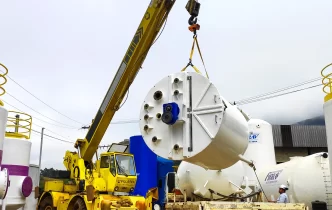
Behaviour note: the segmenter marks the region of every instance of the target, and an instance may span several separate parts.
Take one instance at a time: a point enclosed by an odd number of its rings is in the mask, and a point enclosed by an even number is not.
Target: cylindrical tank
[[[264,192],[269,200],[276,201],[279,195],[278,190],[280,185],[284,184],[290,189],[286,192],[291,203],[304,203],[311,208],[311,202],[316,200],[328,202],[328,199],[332,191],[331,186],[330,178],[329,161],[327,153],[322,152],[304,157],[300,157],[294,158],[287,162],[266,168],[263,170],[257,170],[258,176]]]
[[[249,144],[244,156],[254,162],[256,169],[260,169],[262,170],[266,167],[276,165],[276,161],[274,148],[273,137],[272,126],[268,122],[258,119],[251,119],[248,121],[249,129]],[[257,184],[257,179],[255,174],[252,168],[245,164],[246,173],[245,173],[249,180],[249,185],[254,186]]]
[[[5,108],[1,107],[0,108],[0,199],[6,198],[8,189],[9,181],[9,175],[7,169],[5,169],[2,165],[4,153],[4,143],[6,128],[7,122],[8,112]]]
[[[24,206],[25,207],[20,208],[20,210],[29,210],[36,209],[37,203],[38,200],[34,197],[34,190],[33,188],[31,195],[26,198],[26,202]],[[37,165],[30,164],[29,169],[29,175],[32,179],[33,183],[33,186],[38,186],[39,180],[39,166]]]
[[[5,108],[1,107],[0,108],[0,165],[1,167],[3,152],[3,147],[5,135],[6,127],[7,122],[8,112]]]
[[[185,192],[188,198],[191,198],[193,194],[206,198],[211,198],[211,194],[209,191],[209,189],[224,195],[230,195],[238,191],[243,181],[244,167],[243,168],[244,163],[240,161],[228,168],[221,170],[206,170],[199,166],[189,163],[182,161],[177,171],[177,179],[178,187],[184,195]],[[213,194],[214,199],[221,198]]]
[[[29,166],[31,146],[31,141],[24,139],[9,138],[5,138],[4,145],[4,150],[3,154],[2,167],[7,169],[9,173],[10,181],[10,186],[7,193],[6,200],[6,209],[18,209],[24,206],[27,197],[31,194],[33,186],[32,180],[29,174]]]
[[[240,111],[234,106],[221,97],[216,87],[212,84],[210,80],[200,74],[193,72],[183,72],[170,75],[160,80],[148,93],[141,108],[140,117],[140,127],[141,133],[148,147],[158,155],[164,158],[174,160],[183,160],[200,166],[206,169],[217,170],[229,167],[241,159],[248,145],[248,125],[246,120]]]
[[[330,99],[326,101],[323,106],[324,112],[325,124],[327,140],[328,151],[332,151],[332,100]],[[329,155],[329,159],[330,165],[331,163],[332,164],[332,155]],[[330,172],[332,175],[332,165],[331,165],[330,166]]]

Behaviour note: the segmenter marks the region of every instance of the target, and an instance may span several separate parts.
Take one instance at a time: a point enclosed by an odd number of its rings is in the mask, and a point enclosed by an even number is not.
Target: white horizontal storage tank
[[[240,161],[228,168],[221,170],[206,170],[199,166],[189,163],[182,161],[178,168],[177,173],[177,179],[178,187],[184,195],[185,192],[188,198],[192,198],[192,194],[203,197],[209,199],[211,198],[211,194],[209,191],[209,189],[227,196],[232,194],[238,191],[243,181],[244,167],[243,168],[244,163]],[[213,198],[216,199],[222,198],[213,194]]]
[[[241,159],[248,145],[248,125],[246,119],[239,110],[224,99],[219,93],[216,87],[205,77],[200,74],[193,72],[183,72],[170,75],[159,81],[148,93],[141,108],[140,115],[140,129],[145,142],[152,151],[163,158],[174,160],[184,160],[190,163],[195,164],[207,169],[216,170],[227,168],[231,166]]]
[[[304,203],[311,208],[311,202],[317,200],[327,202],[331,199],[331,182],[330,178],[329,161],[327,153],[321,152],[323,153],[318,153],[304,157],[300,157],[292,158],[290,161],[260,170],[257,170],[258,176],[263,189],[268,199],[276,201],[279,195],[278,189],[281,184],[285,184],[289,189],[287,192],[290,202],[295,203]]]
[[[14,209],[18,209],[24,206],[26,201],[26,197],[30,196],[33,186],[32,178],[29,175],[29,168],[31,145],[31,141],[24,139],[9,138],[5,138],[4,145],[4,150],[2,163],[2,167],[7,169],[9,173],[10,185],[8,189],[7,195],[5,199],[6,207],[9,210]]]
[[[275,155],[273,138],[272,125],[265,121],[258,119],[250,119],[248,123],[249,127],[249,144],[244,156],[249,159],[253,161],[257,170],[262,170],[267,167],[270,167],[276,165],[276,160]],[[257,186],[257,178],[252,168],[245,164],[246,173],[245,174],[249,180],[249,185],[253,186]]]

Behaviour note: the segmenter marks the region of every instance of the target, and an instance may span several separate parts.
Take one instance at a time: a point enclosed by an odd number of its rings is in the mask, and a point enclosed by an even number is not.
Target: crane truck
[[[86,209],[90,210],[95,209],[123,208],[130,209],[152,209],[152,201],[156,196],[157,192],[153,189],[147,193],[146,197],[140,196],[116,195],[118,193],[128,193],[133,191],[137,178],[133,155],[119,152],[107,152],[100,154],[100,158],[94,164],[92,160],[105,133],[115,113],[119,108],[126,93],[133,82],[158,34],[176,1],[177,0],[151,0],[120,65],[116,74],[88,131],[84,139],[78,139],[74,146],[78,151],[66,151],[64,158],[63,163],[67,170],[63,175],[64,180],[49,180],[45,181],[44,189],[41,195],[35,195],[39,197],[37,207],[39,210],[58,209]],[[194,0],[189,0],[186,7],[191,16],[189,20],[190,25],[195,25],[196,23],[200,4]]]
[[[158,196],[157,188],[150,189],[145,196],[132,196],[128,193],[133,191],[136,183],[137,177],[133,155],[122,152],[112,151],[101,153],[94,164],[92,160],[105,133],[115,113],[121,106],[122,101],[139,70],[165,21],[177,0],[151,0],[145,13],[110,86],[84,139],[78,139],[74,145],[77,151],[66,151],[63,161],[66,170],[62,180],[46,180],[44,190],[41,194],[37,193],[38,201],[37,210],[66,209],[90,210],[109,209],[131,209],[148,210],[153,209],[153,202]],[[206,101],[206,97],[199,98],[191,94],[188,101],[184,101],[180,109],[176,103],[165,104],[163,114],[156,113],[157,118],[165,123],[150,135],[161,134],[167,139],[167,134],[172,139],[172,133],[158,133],[168,126],[173,126],[176,132],[177,123],[185,123],[185,143],[189,150],[185,152],[181,139],[177,139],[179,143],[169,144],[173,152],[172,156],[167,156],[166,151],[154,144],[160,142],[160,136],[143,135],[147,139],[152,140],[153,144],[148,144],[151,149],[158,153],[162,151],[162,156],[169,158],[187,159],[204,167],[209,168],[227,167],[239,160],[252,164],[242,156],[246,148],[245,138],[246,134],[246,123],[239,114],[239,110],[235,109],[217,93],[208,100],[208,104],[216,103],[209,107],[194,107]],[[190,92],[196,93],[201,85],[209,85],[200,90],[212,94],[218,91],[205,79],[194,74],[176,74],[173,82],[182,87],[181,83],[185,82],[185,86],[189,85]],[[196,135],[200,128],[194,119],[203,113],[215,113],[212,120],[220,127],[205,131],[209,135],[202,136]],[[194,33],[194,41],[199,26],[196,21],[199,13],[200,5],[196,0],[187,0],[186,9],[190,15],[188,22],[190,31]],[[146,113],[153,107],[146,103],[142,111],[144,121],[140,122],[141,131],[145,133],[151,130],[147,122],[151,117]],[[218,150],[224,152],[224,156],[230,156],[218,164],[212,159]],[[156,104],[163,97],[163,93],[157,90],[152,94]],[[208,140],[216,134],[219,140],[207,147],[209,151],[204,149]],[[204,138],[204,144],[198,144],[193,148],[193,144],[200,137]],[[173,91],[177,98],[181,98],[181,90]],[[229,148],[218,145],[218,142],[222,144],[232,142]],[[196,67],[192,64],[190,60],[187,66],[191,66],[197,71]],[[242,208],[256,207],[243,204]],[[282,209],[282,204],[271,208],[277,208]],[[184,119],[184,112],[190,119]],[[295,209],[288,206],[284,206],[289,209]],[[231,110],[223,114],[226,109]],[[203,82],[199,85],[191,85]],[[194,208],[201,208],[199,205]],[[190,105],[186,104],[190,100]],[[223,123],[226,119],[227,124]],[[228,127],[229,122],[232,126]],[[182,151],[181,155],[178,151]]]

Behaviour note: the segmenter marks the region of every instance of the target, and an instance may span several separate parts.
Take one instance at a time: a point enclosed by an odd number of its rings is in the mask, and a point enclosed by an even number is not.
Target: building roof
[[[274,143],[275,147],[327,147],[327,142],[325,126],[323,125],[272,125]]]

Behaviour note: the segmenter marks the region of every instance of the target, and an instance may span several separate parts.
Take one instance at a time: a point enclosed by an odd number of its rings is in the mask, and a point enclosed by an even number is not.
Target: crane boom
[[[123,99],[139,70],[146,57],[147,54],[166,19],[176,0],[151,0],[151,1],[132,40],[115,76],[91,125],[85,138],[86,139],[80,139],[75,143],[75,147],[80,149],[81,158],[85,161],[91,161],[94,154],[97,150],[100,143],[115,113],[118,109]]]

